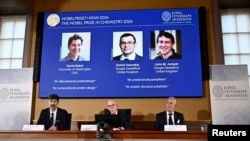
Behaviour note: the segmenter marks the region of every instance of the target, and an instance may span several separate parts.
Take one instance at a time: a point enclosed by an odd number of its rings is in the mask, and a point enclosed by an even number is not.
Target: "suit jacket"
[[[120,60],[122,55],[117,56],[113,57],[113,60],[119,61]],[[135,59],[136,60],[142,60],[143,58],[143,57],[138,55],[137,53]],[[131,61],[131,60],[130,59],[130,61]]]
[[[164,130],[164,125],[168,124],[167,123],[167,118],[166,111],[161,112],[156,114],[156,119],[154,127],[157,130]],[[184,116],[182,113],[175,111],[174,112],[174,123],[175,125],[179,124],[181,125],[185,125],[185,121]]]
[[[117,116],[118,115],[122,116],[121,117],[121,122],[122,126],[124,129],[125,130],[131,130],[132,129],[131,122],[131,115],[127,115],[126,111],[119,109],[118,110]],[[107,109],[105,109],[104,112],[105,115],[111,115],[110,111]]]
[[[56,126],[58,130],[69,130],[68,128],[70,124],[69,122],[70,122],[68,118],[68,112],[66,110],[59,108],[57,108],[56,119],[56,121],[55,126]],[[40,112],[40,114],[37,124],[41,124],[45,126],[45,130],[47,130],[52,126],[50,122],[50,109],[48,108],[44,109]]]

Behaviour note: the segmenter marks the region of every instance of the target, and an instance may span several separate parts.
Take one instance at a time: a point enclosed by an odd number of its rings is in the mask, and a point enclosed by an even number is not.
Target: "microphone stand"
[[[110,129],[108,124],[106,122],[100,121],[102,122],[97,123],[97,127],[96,138],[98,141],[111,141],[111,137],[110,134],[105,133],[105,131],[109,130]]]

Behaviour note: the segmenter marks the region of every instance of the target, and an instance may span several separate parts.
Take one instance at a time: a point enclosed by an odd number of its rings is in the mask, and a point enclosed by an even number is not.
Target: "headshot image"
[[[133,60],[142,60],[143,58],[143,51],[142,46],[143,48],[142,41],[142,31],[133,31],[131,32],[114,32],[113,35],[113,59],[114,61]]]
[[[180,31],[178,30],[157,30],[151,32],[151,54],[150,59],[152,60],[156,60],[175,59],[180,59],[182,58],[181,53],[182,50],[181,49]]]
[[[90,59],[90,32],[82,32],[80,33],[63,33],[62,36],[62,43],[61,50],[60,61],[89,61]]]

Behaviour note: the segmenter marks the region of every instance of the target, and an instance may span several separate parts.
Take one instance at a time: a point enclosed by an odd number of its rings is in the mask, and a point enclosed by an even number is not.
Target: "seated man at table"
[[[59,96],[56,94],[51,94],[48,99],[48,101],[49,107],[44,109],[40,112],[40,115],[37,124],[46,126],[45,127],[45,130],[68,130],[70,124],[68,118],[68,112],[64,109],[58,107],[59,103]]]
[[[122,126],[118,128],[113,128],[113,130],[130,130],[132,129],[131,124],[131,115],[126,115],[125,111],[123,111],[120,109],[118,109],[118,105],[115,100],[111,99],[110,98],[107,102],[107,110],[104,111],[104,114],[109,115],[120,115],[121,117]]]
[[[184,116],[183,114],[174,110],[176,105],[176,99],[173,97],[169,97],[168,99],[167,97],[166,104],[166,111],[162,111],[162,112],[156,114],[156,118],[154,128],[157,130],[164,130],[164,125],[185,125],[185,121]]]

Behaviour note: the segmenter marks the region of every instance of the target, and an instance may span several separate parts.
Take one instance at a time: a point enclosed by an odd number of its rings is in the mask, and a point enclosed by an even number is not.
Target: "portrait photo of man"
[[[113,60],[116,61],[122,61],[141,60],[143,59],[142,38],[142,32],[140,31],[135,31],[133,32],[114,32],[113,35]]]
[[[85,32],[81,33],[63,33],[62,36],[62,42],[61,53],[61,57],[60,61],[89,61],[90,59],[90,32]]]
[[[152,38],[151,45],[151,60],[158,60],[175,59],[180,59],[182,58],[181,53],[181,46],[180,35],[180,31],[176,30],[157,30],[151,32],[151,40]]]

